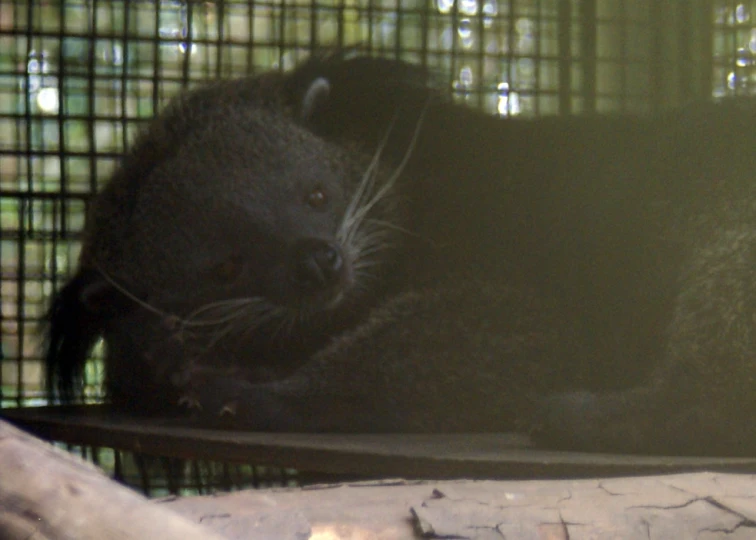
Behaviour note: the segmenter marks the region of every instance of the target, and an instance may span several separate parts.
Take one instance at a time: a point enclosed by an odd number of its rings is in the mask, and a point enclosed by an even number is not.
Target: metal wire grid
[[[752,0],[744,2],[731,1],[718,3],[714,10],[714,25],[712,49],[713,51],[712,92],[715,97],[725,97],[733,95],[756,95],[756,1]]]
[[[219,491],[228,492],[235,490],[249,488],[294,487],[306,483],[310,484],[330,480],[328,476],[306,475],[295,470],[257,465],[231,464],[205,460],[186,460],[124,452],[106,448],[97,448],[60,445],[66,450],[76,454],[108,472],[114,480],[139,489],[143,493],[152,497],[161,497],[171,495],[179,495],[183,496],[207,494]]]
[[[143,120],[153,115],[170,96],[200,81],[249,73],[259,69],[289,68],[319,47],[356,46],[368,52],[423,63],[447,75],[456,99],[501,115],[542,115],[614,110],[642,111],[703,97],[756,92],[756,2],[692,0],[678,3],[629,0],[373,0],[218,1],[214,2],[145,0],[1,1],[0,8],[0,301],[2,305],[2,361],[0,365],[0,407],[43,403],[39,324],[51,295],[75,266],[88,199],[106,179]],[[87,371],[89,396],[99,399],[99,364],[95,359]],[[111,453],[114,468],[120,458]]]

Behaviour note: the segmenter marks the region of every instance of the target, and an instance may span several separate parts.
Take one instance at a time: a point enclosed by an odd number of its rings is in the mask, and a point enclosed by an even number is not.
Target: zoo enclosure
[[[0,368],[0,408],[44,404],[39,327],[51,296],[75,267],[84,215],[91,196],[105,181],[142,122],[153,115],[170,96],[203,81],[272,69],[289,69],[316,49],[353,46],[367,53],[422,63],[443,75],[456,99],[494,114],[524,116],[614,111],[646,112],[695,100],[756,93],[756,1],[694,0],[673,3],[650,0],[302,0],[243,1],[79,0],[69,1],[3,0],[0,4],[0,234],[2,357]],[[100,398],[100,366],[96,356],[87,369],[88,394],[93,402]]]

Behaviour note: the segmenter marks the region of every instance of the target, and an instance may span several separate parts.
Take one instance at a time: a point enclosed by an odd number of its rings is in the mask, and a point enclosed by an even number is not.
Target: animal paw
[[[223,405],[218,414],[221,417],[227,416],[228,417],[232,417],[236,416],[239,408],[239,404],[237,400],[232,400]]]
[[[202,411],[202,406],[197,397],[189,394],[184,394],[179,398],[178,402],[178,406],[190,411],[195,410]]]

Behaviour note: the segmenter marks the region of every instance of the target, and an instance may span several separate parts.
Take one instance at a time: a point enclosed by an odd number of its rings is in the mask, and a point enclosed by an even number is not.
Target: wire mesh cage
[[[353,47],[368,54],[388,56],[423,64],[443,75],[456,99],[494,114],[527,116],[618,111],[644,112],[697,99],[756,93],[756,1],[696,0],[673,3],[627,0],[362,0],[288,1],[94,0],[58,1],[8,0],[0,3],[0,133],[2,360],[0,372],[0,408],[44,404],[40,328],[50,297],[75,266],[89,197],[104,183],[144,120],[154,115],[170,96],[204,81],[273,69],[288,69],[322,48]],[[88,394],[95,403],[100,399],[101,368],[97,352],[86,373]],[[257,472],[218,465],[221,486],[248,482]],[[123,477],[119,453],[84,452]],[[199,465],[189,465],[189,473],[199,477]],[[134,482],[149,485],[145,475]],[[168,471],[172,465],[151,463]]]

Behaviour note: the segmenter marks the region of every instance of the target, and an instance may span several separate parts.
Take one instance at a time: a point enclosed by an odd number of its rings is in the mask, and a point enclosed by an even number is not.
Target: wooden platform
[[[149,537],[169,540],[265,540],[276,539],[389,540],[429,538],[572,540],[586,538],[748,540],[756,537],[756,500],[753,496],[756,480],[753,475],[712,473],[616,478],[544,480],[409,480],[391,479],[280,489],[251,490],[213,496],[149,500],[110,480],[92,465],[20,431],[0,419],[0,539],[56,538],[141,540]]]
[[[366,478],[400,477],[405,478],[485,478],[489,479],[606,477],[704,471],[756,473],[756,458],[716,458],[629,456],[546,451],[530,448],[526,437],[510,434],[439,434],[435,435],[391,434],[354,434],[253,433],[191,428],[184,421],[128,418],[114,413],[103,406],[2,409],[0,415],[19,427],[44,439],[80,445],[108,447],[161,456],[273,465],[308,471],[349,475]]]

